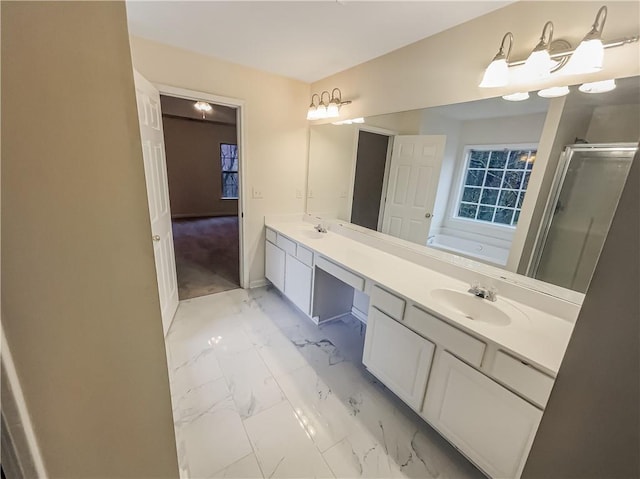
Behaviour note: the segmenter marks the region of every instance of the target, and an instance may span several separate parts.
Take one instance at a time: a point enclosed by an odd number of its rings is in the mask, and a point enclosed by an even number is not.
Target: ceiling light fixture
[[[537,95],[544,98],[554,98],[563,96],[568,95],[570,91],[568,86],[560,86],[558,87],[552,87],[540,90]]]
[[[562,39],[554,40],[554,26],[551,21],[547,21],[544,26],[538,43],[526,60],[510,60],[510,53],[514,38],[512,32],[507,32],[504,36],[497,54],[485,70],[483,77],[479,87],[503,87],[512,82],[530,82],[549,78],[554,73],[558,71],[568,74],[582,74],[600,71],[603,67],[604,57],[604,50],[638,42],[640,39],[639,35],[623,38],[606,43],[602,41],[602,33],[607,17],[607,6],[602,6],[598,11],[594,22],[590,30],[577,48],[573,49],[570,43]],[[510,78],[509,68],[522,66],[518,75]]]
[[[202,118],[205,119],[206,117],[206,113],[208,113],[212,111],[213,110],[212,106],[208,103],[203,101],[198,101],[194,104],[194,108],[202,113]]]
[[[529,93],[527,92],[518,92],[516,93],[511,94],[507,95],[501,97],[504,99],[510,101],[521,101],[525,100],[529,98]]]
[[[604,52],[604,46],[601,38],[607,15],[607,6],[602,6],[598,11],[594,22],[591,29],[586,35],[571,56],[564,72],[566,74],[590,73],[599,71],[603,68]]]
[[[616,84],[614,79],[607,80],[587,83],[582,84],[579,88],[579,91],[591,94],[609,92],[616,88]]]
[[[320,94],[314,93],[312,96],[311,103],[307,112],[307,120],[314,120],[330,118],[337,118],[339,115],[341,106],[352,103],[349,101],[343,101],[340,89],[334,88],[331,93],[325,90]],[[328,101],[324,102],[325,94],[328,98]],[[316,105],[315,100],[317,96],[318,104]]]
[[[513,35],[511,32],[507,32],[502,39],[499,50],[489,65],[486,69],[479,87],[485,88],[507,86],[509,79],[508,62],[513,43]],[[506,39],[510,40],[506,54],[504,51]]]

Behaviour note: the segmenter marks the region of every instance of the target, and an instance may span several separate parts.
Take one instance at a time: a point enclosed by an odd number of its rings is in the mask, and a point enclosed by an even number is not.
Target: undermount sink
[[[309,230],[305,229],[301,231],[301,234],[306,237],[312,239],[319,239],[323,238],[326,234],[327,233],[322,233],[315,230]]]
[[[447,289],[436,289],[431,292],[432,298],[442,306],[472,321],[476,321],[496,326],[507,326],[515,319],[526,319],[526,316],[517,309],[498,299],[500,306],[497,306],[493,303],[485,299],[475,296],[470,293]]]

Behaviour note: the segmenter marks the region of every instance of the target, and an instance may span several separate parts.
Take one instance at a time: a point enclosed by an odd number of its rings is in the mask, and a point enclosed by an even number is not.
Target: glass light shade
[[[525,100],[529,98],[529,93],[527,92],[519,92],[511,94],[507,95],[501,97],[508,101],[521,101]]]
[[[316,107],[312,105],[312,106],[309,107],[306,119],[309,120],[313,120],[317,119],[317,112]]]
[[[571,56],[567,64],[561,71],[565,74],[577,74],[598,72],[603,68],[604,52],[603,44],[600,38],[596,38],[588,40],[583,40]]]
[[[523,71],[524,79],[531,81],[532,80],[536,80],[548,78],[550,76],[550,72],[552,65],[550,55],[547,49],[542,49],[540,50],[534,50],[527,59],[523,67]]]
[[[485,88],[500,87],[508,85],[509,75],[507,62],[505,58],[501,58],[499,59],[494,59],[486,69],[482,80],[478,87]]]
[[[582,84],[579,88],[579,91],[586,93],[591,93],[591,94],[608,92],[616,88],[615,79],[607,80]]]
[[[212,106],[209,103],[205,102],[199,101],[195,103],[194,107],[199,111],[204,112],[208,112],[212,110]]]
[[[538,92],[538,96],[545,98],[552,98],[564,96],[570,93],[568,86],[562,86],[558,87],[554,87],[543,89]]]
[[[327,108],[325,104],[321,103],[316,109],[316,119],[322,119],[327,118]]]
[[[326,107],[327,114],[326,118],[335,118],[339,116],[339,104],[336,102],[330,102],[327,108]]]

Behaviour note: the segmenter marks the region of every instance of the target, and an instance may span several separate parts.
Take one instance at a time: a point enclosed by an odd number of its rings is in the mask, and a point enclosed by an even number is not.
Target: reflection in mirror
[[[363,124],[341,125],[316,125],[311,127],[307,213],[335,218],[431,248],[435,248],[580,292],[586,291],[606,235],[640,137],[640,83],[637,77],[617,80],[618,87],[610,92],[594,95],[580,92],[573,86],[568,97],[545,99],[533,94],[527,101],[511,102],[498,98],[370,117]]]

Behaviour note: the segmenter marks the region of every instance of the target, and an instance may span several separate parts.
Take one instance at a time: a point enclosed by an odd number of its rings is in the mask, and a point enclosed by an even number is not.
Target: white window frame
[[[239,148],[237,143],[221,142],[219,144],[219,155],[218,160],[221,165],[221,181],[223,178],[225,173],[236,173],[238,180],[238,194],[239,192]],[[222,169],[222,145],[226,145],[235,146],[238,158],[238,169],[234,171],[226,171]],[[224,201],[225,200],[239,200],[238,196],[233,197],[229,196],[229,197],[223,195],[224,191],[224,182],[222,182],[221,192],[220,199]]]
[[[539,143],[504,143],[502,144],[478,145],[466,145],[463,147],[462,156],[457,163],[456,171],[453,176],[453,181],[447,205],[447,210],[443,226],[449,230],[456,230],[511,241],[515,232],[516,226],[506,225],[456,217],[456,213],[461,200],[464,187],[463,183],[467,171],[470,158],[469,150],[491,151],[508,149],[509,150],[538,150]]]

